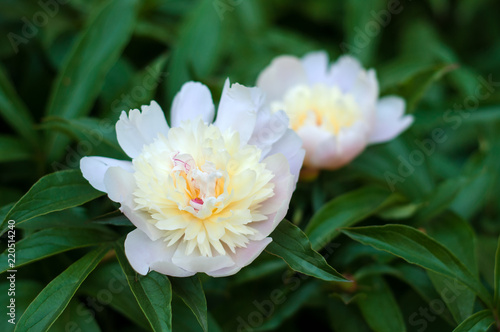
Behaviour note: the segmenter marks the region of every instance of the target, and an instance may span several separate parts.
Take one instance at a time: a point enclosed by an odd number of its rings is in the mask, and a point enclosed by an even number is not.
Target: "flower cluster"
[[[132,161],[124,161],[101,157],[86,157],[81,160],[81,169],[84,177],[97,189],[107,193],[110,199],[120,204],[120,209],[137,228],[128,235],[125,242],[125,252],[130,263],[137,272],[144,275],[152,270],[171,276],[185,277],[200,272],[216,277],[232,275],[253,261],[272,240],[269,236],[286,214],[303,164],[310,169],[336,169],[349,162],[369,144],[391,140],[410,125],[413,118],[404,115],[404,101],[397,97],[378,98],[378,84],[373,70],[365,71],[354,58],[344,57],[330,67],[325,52],[316,52],[299,59],[288,55],[277,58],[260,74],[255,89],[226,81],[214,120],[215,108],[209,88],[193,81],[185,84],[172,102],[170,127],[159,105],[154,101],[148,106],[122,113],[116,127],[118,143]]]

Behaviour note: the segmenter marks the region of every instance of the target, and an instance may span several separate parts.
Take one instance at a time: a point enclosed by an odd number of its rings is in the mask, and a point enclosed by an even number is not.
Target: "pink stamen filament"
[[[192,207],[197,211],[199,211],[202,207],[204,203],[204,201],[200,198],[195,198],[190,201],[191,208]]]

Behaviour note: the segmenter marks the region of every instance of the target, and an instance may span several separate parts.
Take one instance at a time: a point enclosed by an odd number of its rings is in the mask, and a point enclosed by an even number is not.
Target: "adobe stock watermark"
[[[288,269],[282,276],[283,286],[273,289],[269,294],[266,299],[259,301],[255,299],[252,303],[255,308],[255,310],[251,312],[245,317],[238,316],[236,319],[238,323],[237,332],[252,332],[266,321],[266,319],[270,318],[275,311],[277,307],[285,302],[290,294],[296,291],[303,283],[303,282],[312,277],[304,274],[298,273],[290,278]],[[325,259],[329,257],[340,247],[340,243],[329,243],[323,248],[326,250]]]
[[[384,171],[384,177],[389,188],[394,192],[398,183],[403,183],[409,177],[413,175],[417,167],[423,165],[427,158],[430,158],[436,150],[439,144],[443,144],[448,140],[448,136],[443,128],[436,128],[431,131],[430,137],[420,140],[415,138],[414,143],[417,147],[406,156],[399,155],[397,158],[399,162],[397,173],[389,171]],[[465,97],[462,103],[454,103],[453,108],[445,111],[442,118],[445,123],[450,124],[453,131],[458,130],[463,123],[465,119],[469,118],[472,113],[478,109],[480,102],[489,98],[500,85],[500,81],[494,81],[491,73],[487,79],[482,76],[477,76],[478,84],[473,94]]]
[[[131,109],[138,107],[138,103],[143,100],[147,94],[155,89],[163,81],[167,74],[163,72],[158,73],[151,67],[149,66],[145,69],[148,74],[144,76],[142,82],[131,89],[129,93],[124,93],[118,98],[111,103],[111,117],[116,118],[116,122],[109,119],[100,119],[98,128],[86,129],[82,129],[82,133],[85,139],[78,141],[75,147],[68,145],[66,148],[66,156],[63,163],[56,161],[52,162],[51,166],[54,172],[62,170],[78,168],[80,163],[81,158],[90,154],[94,148],[103,143],[106,134],[114,132],[115,125],[120,111],[124,110],[127,112]]]
[[[343,42],[339,45],[342,52],[345,53],[349,53],[355,55],[359,55],[365,47],[366,47],[371,43],[372,39],[379,35],[383,28],[387,27],[391,23],[393,16],[401,13],[404,8],[399,0],[389,0],[386,9],[378,10],[377,12],[373,10],[369,13],[372,19],[365,24],[363,28],[357,27],[354,28],[355,35],[353,39],[353,44],[350,44]]]
[[[467,287],[456,280],[451,281],[445,278],[444,282],[445,286],[440,293],[441,298],[437,298],[429,301],[428,306],[421,307],[409,316],[408,321],[411,326],[416,327],[418,332],[424,332],[430,324],[435,321],[437,317],[443,314],[446,308],[446,305],[455,302]]]
[[[224,19],[224,15],[228,12],[233,12],[237,6],[241,5],[245,0],[214,0],[212,4],[220,20],[223,21]]]
[[[40,0],[36,3],[40,6],[40,10],[34,13],[31,18],[25,16],[21,18],[23,25],[21,29],[21,34],[17,34],[13,32],[8,32],[7,37],[16,55],[19,51],[19,45],[26,44],[38,34],[40,29],[47,25],[50,21],[50,19],[54,18],[59,12],[61,5],[67,4],[70,0]]]

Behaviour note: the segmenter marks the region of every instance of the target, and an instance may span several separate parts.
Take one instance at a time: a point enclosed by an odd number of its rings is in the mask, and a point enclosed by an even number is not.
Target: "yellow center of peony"
[[[362,117],[357,104],[352,95],[344,94],[336,87],[329,86],[322,84],[318,84],[313,86],[300,85],[288,90],[282,101],[274,102],[271,105],[272,111],[284,110],[290,118],[290,127],[295,130],[308,125],[319,127],[329,132],[336,134],[344,127],[349,127]]]
[[[150,222],[164,232],[164,239],[170,246],[180,242],[185,242],[187,256],[196,250],[199,255],[212,256],[216,251],[223,256],[228,250],[235,252],[236,247],[245,247],[251,236],[258,232],[250,225],[255,222],[268,219],[258,211],[262,203],[273,195],[274,184],[270,182],[274,175],[260,162],[261,150],[252,145],[240,146],[239,134],[235,132],[221,132],[218,127],[206,124],[199,119],[185,122],[179,127],[170,129],[166,138],[162,134],[151,144],[144,147],[141,155],[133,160],[137,188],[134,193],[136,208],[150,215]]]

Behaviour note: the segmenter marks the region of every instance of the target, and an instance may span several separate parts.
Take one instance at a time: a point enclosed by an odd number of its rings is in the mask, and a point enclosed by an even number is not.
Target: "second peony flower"
[[[374,69],[364,70],[358,60],[350,56],[343,56],[330,66],[327,53],[323,51],[309,53],[302,58],[286,55],[275,58],[268,67],[264,69],[258,77],[257,84],[266,94],[266,101],[272,111],[284,110],[290,119],[290,127],[302,138],[306,154],[303,166],[310,171],[316,171],[320,169],[338,169],[351,161],[365,149],[367,145],[389,141],[397,136],[412,124],[413,117],[405,114],[405,100],[396,96],[387,96],[379,99],[379,87]]]
[[[81,169],[84,176],[95,188],[107,193],[110,199],[121,204],[121,210],[137,228],[128,235],[125,241],[125,253],[131,265],[138,273],[145,275],[151,270],[171,276],[184,277],[200,272],[216,277],[232,275],[253,261],[272,240],[269,236],[286,214],[304,157],[301,140],[289,127],[284,112],[271,113],[264,105],[263,95],[258,88],[249,88],[226,81],[218,109],[217,120],[213,122],[215,109],[209,89],[200,83],[187,82],[174,99],[171,110],[171,128],[167,123],[163,112],[156,102],[127,114],[123,112],[116,126],[118,143],[133,161],[124,161],[101,157],[86,157],[81,160]],[[273,123],[286,123],[281,126],[269,126]]]

